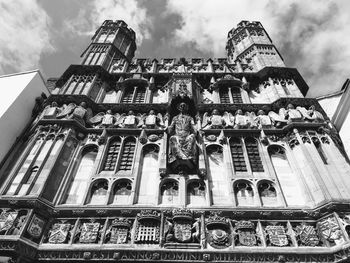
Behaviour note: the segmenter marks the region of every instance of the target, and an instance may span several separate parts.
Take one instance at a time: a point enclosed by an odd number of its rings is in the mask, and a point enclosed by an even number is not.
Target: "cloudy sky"
[[[261,21],[283,57],[287,66],[297,68],[310,86],[309,96],[317,96],[339,90],[346,78],[350,76],[350,0],[289,0],[138,0],[25,0],[0,0],[0,75],[39,68],[45,77],[59,77],[70,64],[79,63],[81,53],[87,46],[94,31],[106,19],[123,19],[136,31],[138,47],[136,57],[160,58],[165,57],[224,57],[227,32],[242,20],[256,20]]]

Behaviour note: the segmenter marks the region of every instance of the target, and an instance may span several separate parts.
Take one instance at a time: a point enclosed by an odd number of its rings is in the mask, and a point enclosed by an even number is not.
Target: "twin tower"
[[[260,22],[241,21],[237,26],[228,32],[226,47],[227,63],[239,63],[248,66],[257,71],[265,67],[286,67],[281,56],[269,36]],[[124,21],[120,20],[113,21],[107,19],[97,30],[92,38],[91,44],[83,54],[82,64],[93,65],[100,65],[107,69],[111,66],[112,61],[118,59],[124,59],[130,63],[134,56],[136,49],[136,34]]]

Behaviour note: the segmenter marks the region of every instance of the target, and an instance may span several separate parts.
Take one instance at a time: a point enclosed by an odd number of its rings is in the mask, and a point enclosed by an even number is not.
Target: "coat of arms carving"
[[[278,225],[267,225],[265,229],[269,242],[270,240],[271,245],[282,247],[283,246],[287,246],[289,242],[288,239],[284,226]]]
[[[118,244],[124,244],[128,242],[129,238],[129,232],[131,224],[129,220],[121,218],[118,218],[113,220],[110,227],[107,231],[107,238],[109,238],[109,243]]]
[[[71,229],[71,224],[67,223],[57,223],[53,224],[51,229],[49,233],[48,242],[50,243],[57,244],[61,244],[66,242],[68,238],[70,229]]]
[[[81,226],[80,231],[79,242],[82,243],[96,243],[98,239],[99,234],[100,224],[99,222],[91,222],[89,223],[83,223]]]
[[[301,225],[296,226],[295,230],[296,236],[299,241],[302,245],[309,246],[316,246],[318,245],[320,241],[315,229],[313,226],[302,223]]]
[[[218,214],[213,214],[208,218],[206,226],[207,226],[208,240],[209,244],[213,247],[218,249],[223,248],[229,247],[231,244],[231,236],[229,228],[229,224],[226,218],[216,215]]]
[[[158,212],[157,211],[143,210],[138,214],[137,219],[137,225],[135,235],[135,242],[138,243],[158,243],[160,240],[160,216]]]
[[[337,219],[333,217],[329,217],[317,223],[317,227],[321,236],[325,239],[331,242],[340,242],[343,238],[342,239],[342,234],[339,226],[336,220]]]
[[[40,218],[36,215],[34,215],[31,220],[29,225],[27,229],[28,234],[34,238],[40,238],[41,234],[42,234],[45,222],[44,220]]]
[[[18,215],[18,211],[7,211],[5,210],[1,212],[0,217],[0,233],[8,231],[13,225]]]
[[[238,236],[238,240],[237,241],[238,245],[247,246],[253,246],[257,245],[257,237],[254,223],[250,221],[242,221],[244,220],[236,222],[234,230],[237,236]]]

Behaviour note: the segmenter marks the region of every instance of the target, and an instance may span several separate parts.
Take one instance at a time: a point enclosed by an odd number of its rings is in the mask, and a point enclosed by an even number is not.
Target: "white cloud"
[[[40,58],[43,52],[52,52],[54,49],[50,41],[49,28],[49,19],[46,13],[38,4],[36,0],[25,0],[27,1],[13,0],[9,1],[5,0],[0,0],[0,8],[1,12],[0,21],[0,74],[4,74],[11,73],[15,71],[21,71],[34,69],[39,67]]]
[[[191,42],[200,50],[207,52],[213,52],[215,56],[225,56],[225,48],[227,32],[241,20],[260,20],[285,59],[287,66],[298,68],[310,86],[310,96],[323,94],[338,90],[345,79],[350,73],[350,35],[347,28],[350,23],[350,15],[345,11],[350,10],[350,2],[345,0],[337,1],[307,1],[295,0],[291,1],[235,0],[221,0],[211,1],[195,0],[187,1],[169,0],[167,7],[168,13],[176,13],[182,17],[183,21],[182,26],[175,33],[173,41],[179,45]]]
[[[77,34],[86,35],[92,35],[95,30],[101,25],[104,20],[124,20],[136,33],[138,45],[146,38],[150,38],[149,27],[151,26],[151,22],[146,13],[146,9],[140,6],[136,0],[103,0],[105,1],[93,0],[87,8],[81,10],[76,18],[65,23],[67,29]]]

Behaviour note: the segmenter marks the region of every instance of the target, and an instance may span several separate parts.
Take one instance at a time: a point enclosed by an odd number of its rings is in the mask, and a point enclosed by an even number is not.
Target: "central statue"
[[[188,109],[188,105],[182,101],[177,107],[179,114],[174,117],[169,127],[168,128],[168,132],[171,136],[169,140],[169,163],[177,172],[184,171],[193,170],[195,167],[197,151],[196,144],[196,132],[194,120],[192,117],[187,114]]]

